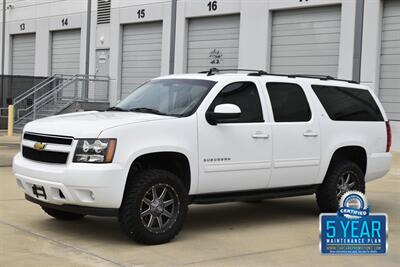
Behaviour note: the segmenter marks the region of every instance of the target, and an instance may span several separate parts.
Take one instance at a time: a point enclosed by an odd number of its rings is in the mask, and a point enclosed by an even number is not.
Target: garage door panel
[[[150,38],[151,37],[145,38],[141,38],[138,36],[131,36],[124,38],[125,44],[146,44],[161,43],[161,34],[157,34]]]
[[[382,96],[400,96],[400,90],[394,89],[389,89],[381,88],[379,91],[379,95]]]
[[[298,23],[316,22],[339,21],[342,15],[334,9],[329,8],[325,7],[319,7],[317,8],[293,9],[294,10],[276,11],[282,13],[279,17],[274,20],[274,24],[292,24],[294,25]]]
[[[388,31],[393,31],[400,30],[400,21],[399,23],[387,24],[389,23],[384,24],[385,30]]]
[[[335,29],[339,27],[340,29],[341,24],[340,20],[335,20],[331,21],[319,21],[318,23],[314,22],[299,23],[295,23],[297,29],[308,30],[314,29],[312,30],[329,29]],[[282,31],[293,31],[293,23],[289,23],[287,24],[275,24],[272,31],[273,34]]]
[[[386,112],[387,115],[390,120],[393,120],[400,121],[400,113],[396,113]]]
[[[338,51],[340,44],[338,43],[332,44],[328,44],[324,43],[326,44],[305,44],[289,45],[291,46],[286,45],[274,46],[273,49],[274,52],[293,52],[300,51],[298,52],[305,51],[318,51],[331,50]]]
[[[211,39],[215,41],[220,41],[231,40],[235,38],[237,38],[238,34],[234,33],[235,34],[209,34],[206,36],[192,36],[187,40],[190,42],[207,42]]]
[[[207,31],[207,33],[206,37],[209,36],[214,36],[214,38],[225,37],[227,38],[225,39],[231,39],[232,37],[236,37],[239,33],[239,29],[235,28],[231,28],[229,29],[211,29]],[[204,31],[194,31],[193,33],[192,31],[189,37],[189,40],[209,40],[204,38]]]
[[[13,51],[14,53],[14,58],[21,58],[30,57],[34,57],[35,53],[35,51],[33,50],[27,50],[30,48],[28,48],[21,50],[17,50]],[[15,54],[17,51],[18,55]]]
[[[341,30],[337,27],[328,28],[312,29],[308,28],[308,27],[303,29],[299,27],[298,28],[297,30],[279,30],[275,29],[272,33],[272,37],[287,36],[303,36],[319,34],[339,34]]]
[[[279,59],[275,58],[272,59],[271,63],[275,66],[313,66],[313,65],[317,66],[332,65],[328,63],[330,62],[334,62],[338,60],[338,56],[326,56],[322,57],[314,56],[307,56],[305,61],[305,57],[280,57]]]
[[[312,8],[275,11],[272,16],[271,53],[270,69],[272,73],[294,73],[317,74],[330,75],[336,77],[338,69],[340,38],[340,23],[341,13],[340,6],[324,6]]]
[[[309,51],[311,50],[306,50],[304,51],[275,51],[275,56],[278,57],[292,57],[299,56],[303,57],[305,56],[309,57],[314,56],[337,56],[337,50],[317,50]]]
[[[232,52],[228,52],[224,53],[224,58],[226,59],[230,58],[231,59],[236,59],[237,57],[238,49],[231,49]],[[191,54],[189,58],[187,59],[191,60],[200,59],[204,59],[204,54],[202,53],[196,53],[198,52]]]
[[[400,102],[400,95],[396,96],[381,96],[381,101],[384,101],[386,103],[392,103],[390,102],[396,103]]]
[[[384,48],[398,48],[400,45],[400,40],[398,41],[394,40],[392,41],[382,40],[382,44],[381,47]]]
[[[332,34],[320,34],[301,36],[281,36],[273,37],[272,40],[272,45],[284,45],[303,44],[309,44],[330,43],[337,43],[337,41],[340,37],[340,33],[334,33]]]
[[[400,70],[400,66],[398,65],[382,65],[381,68],[381,75],[382,73],[391,72],[399,72]]]
[[[385,65],[387,64],[390,65],[399,65],[400,63],[400,54],[397,55],[395,54],[391,55],[382,55],[381,58],[381,63]]]
[[[131,68],[154,68],[159,69],[160,65],[160,61],[158,60],[147,60],[133,59],[135,60],[130,60],[130,61],[126,63],[124,67]]]
[[[381,88],[391,88],[395,89],[399,88],[400,82],[400,78],[396,79],[385,78],[380,80],[380,84]]]
[[[64,31],[56,31],[52,33],[52,47],[51,66],[52,74],[57,74],[74,75],[79,73],[80,63],[80,52],[81,34],[80,30],[66,30]]]
[[[238,64],[239,31],[240,21],[240,15],[229,15],[227,16],[220,16],[200,18],[194,18],[189,20],[187,42],[187,71],[192,73],[206,70],[213,67],[224,68],[237,68]]]
[[[396,55],[400,54],[400,47],[395,47],[397,48],[382,48],[382,55]]]
[[[32,76],[34,75],[35,51],[35,34],[22,34],[20,35],[16,35],[12,36],[11,61],[11,71],[12,75],[25,75]]]
[[[400,72],[399,71],[395,72],[397,71],[388,71],[386,72],[382,72],[381,76],[379,77],[382,79],[399,79],[400,75]]]
[[[125,25],[123,29],[122,48],[121,84],[121,98],[125,97],[132,91],[140,85],[147,81],[160,75],[161,69],[161,58],[162,36],[162,22],[151,22],[147,23],[144,23]]]
[[[386,0],[384,3],[382,30],[382,36],[380,64],[380,84],[379,97],[388,115],[389,119],[396,120],[400,120],[400,1],[390,0]]]
[[[399,107],[398,102],[384,102],[382,103],[385,110],[385,111],[395,113],[400,113],[400,105]]]
[[[299,72],[299,66],[277,66],[275,67],[274,68],[273,73],[279,73],[283,74],[288,73],[292,73],[311,74],[316,74],[315,70],[315,66],[301,66],[301,72]],[[324,75],[328,75],[332,76],[336,74],[337,72],[337,66],[335,65],[327,65],[323,66],[318,66],[319,70],[317,74],[323,73]]]
[[[34,63],[32,63],[20,62],[22,63],[26,66],[21,66],[15,67],[13,68],[14,72],[17,71],[17,72],[20,71],[21,71],[21,72],[26,70],[28,68],[34,68]],[[15,74],[18,75],[23,75],[23,74]],[[25,75],[27,74],[24,74],[24,76]]]
[[[124,46],[125,51],[127,52],[136,51],[134,52],[145,51],[154,51],[152,52],[157,53],[161,54],[162,53],[158,50],[161,46],[161,41],[160,43],[156,42],[158,43],[148,44],[139,44],[135,45],[133,44],[129,44],[129,43],[125,45]]]
[[[399,30],[391,30],[389,31],[384,31],[382,35],[382,40],[384,41],[388,41],[392,40],[395,41],[400,39],[399,33],[398,35]]]

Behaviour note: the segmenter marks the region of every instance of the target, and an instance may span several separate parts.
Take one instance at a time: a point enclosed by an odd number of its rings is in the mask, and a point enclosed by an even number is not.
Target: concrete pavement
[[[172,243],[156,246],[144,246],[133,243],[121,233],[117,219],[113,218],[85,217],[82,221],[68,222],[58,221],[47,216],[39,207],[24,200],[23,195],[17,188],[10,166],[11,156],[16,153],[16,148],[3,144],[0,148],[0,157],[2,161],[0,171],[0,266],[175,266],[179,265],[198,266],[353,266],[400,266],[400,159],[399,154],[395,155],[395,164],[390,172],[385,178],[367,184],[367,196],[373,212],[384,212],[389,214],[389,253],[385,256],[323,256],[319,254],[318,210],[314,196],[270,200],[255,204],[239,203],[212,205],[191,205],[183,230]]]

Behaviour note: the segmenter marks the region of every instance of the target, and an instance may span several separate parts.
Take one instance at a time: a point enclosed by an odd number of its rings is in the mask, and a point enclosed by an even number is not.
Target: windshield
[[[110,110],[117,111],[128,111],[150,113],[173,116],[187,116],[192,114],[197,108],[216,82],[206,80],[184,79],[159,79],[148,82],[136,89],[128,96],[124,99],[115,107]]]

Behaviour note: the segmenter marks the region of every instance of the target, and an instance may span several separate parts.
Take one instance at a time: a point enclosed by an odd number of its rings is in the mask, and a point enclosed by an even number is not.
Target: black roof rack
[[[260,76],[265,75],[276,76],[292,78],[307,78],[323,80],[327,81],[328,80],[341,81],[350,83],[359,84],[359,82],[352,80],[338,79],[328,75],[303,74],[279,74],[269,73],[265,71],[261,70],[245,69],[224,69],[212,68],[207,71],[198,72],[201,73],[207,74],[207,76],[215,75],[216,73],[230,71],[242,71],[249,72],[247,76]]]
[[[217,74],[215,73],[226,72],[240,71],[249,72],[253,72],[248,74],[251,75],[249,74],[256,75],[257,73],[257,76],[263,75],[267,75],[268,73],[262,70],[246,69],[224,69],[212,68],[207,71],[202,71],[198,73],[208,74],[206,75],[209,76]]]

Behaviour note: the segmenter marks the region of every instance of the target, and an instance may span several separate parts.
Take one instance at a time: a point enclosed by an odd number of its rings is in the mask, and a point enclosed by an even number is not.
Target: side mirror
[[[206,112],[206,118],[208,122],[212,125],[216,125],[219,123],[226,123],[233,122],[233,121],[241,116],[241,112],[240,108],[236,105],[232,104],[220,104],[215,107],[213,112]]]

